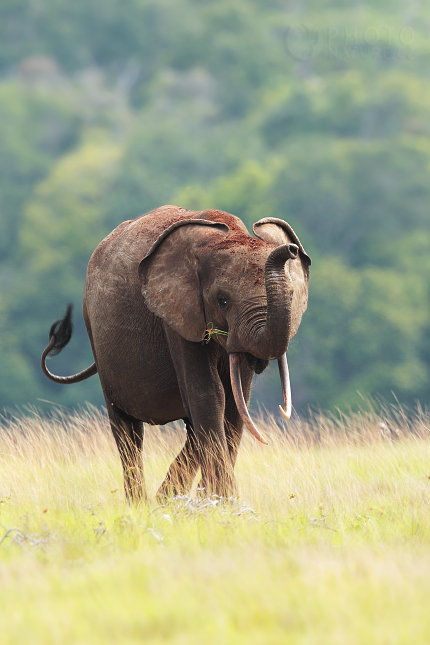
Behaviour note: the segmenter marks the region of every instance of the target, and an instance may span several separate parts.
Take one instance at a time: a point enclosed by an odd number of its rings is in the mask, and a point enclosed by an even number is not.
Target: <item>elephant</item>
[[[291,398],[286,353],[290,340],[296,333],[307,305],[310,259],[291,226],[280,218],[266,217],[254,223],[252,237],[239,217],[219,210],[190,211],[170,204],[119,225],[98,246],[89,260],[83,306],[83,314],[95,362],[77,375],[55,376],[46,366],[46,357],[58,354],[68,343],[72,334],[71,304],[63,318],[56,321],[50,329],[49,342],[42,355],[42,371],[55,383],[76,383],[98,373],[106,403],[108,416],[123,467],[125,495],[131,501],[147,500],[142,462],[144,424],[160,425],[183,419],[186,429],[186,439],[182,449],[171,465],[157,493],[159,499],[189,494],[199,467],[201,472],[199,490],[208,496],[233,497],[238,495],[234,469],[244,426],[262,443],[268,443],[250,418],[248,407],[253,376],[262,372],[272,359],[277,359],[283,388],[284,414],[288,419],[291,413]]]

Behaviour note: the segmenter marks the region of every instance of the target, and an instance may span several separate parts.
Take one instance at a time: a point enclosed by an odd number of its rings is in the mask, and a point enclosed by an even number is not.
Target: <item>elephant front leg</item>
[[[235,497],[238,495],[238,491],[232,463],[226,440],[224,435],[223,440],[218,435],[211,437],[203,443],[200,451],[201,471],[201,479],[199,485],[199,497],[208,497],[215,495],[225,498]]]
[[[221,372],[221,376],[224,387],[225,399],[225,408],[224,429],[231,463],[232,471],[234,469],[243,433],[244,424],[236,405],[231,385],[228,363]],[[250,397],[252,380],[254,373],[245,360],[241,367],[241,376],[244,398],[248,407]],[[232,492],[237,495],[237,487],[234,473],[232,477],[233,483]],[[199,490],[205,485],[200,481],[198,488]]]
[[[198,485],[198,493],[199,497],[208,497],[215,495],[225,498],[233,496],[237,496],[237,486],[233,470],[233,465],[224,429],[224,423],[222,420],[222,430],[218,429],[214,431],[213,427],[208,427],[200,426],[200,431],[196,433],[197,437],[197,449],[201,472],[201,478]]]
[[[232,471],[230,467],[231,455],[227,454],[224,445],[221,458],[215,459],[215,455],[208,459],[205,455],[208,451],[217,452],[205,446],[206,437],[203,438],[203,445],[199,444],[197,437],[191,425],[187,423],[187,437],[184,447],[171,465],[165,478],[156,495],[159,501],[178,495],[185,495],[189,493],[200,465],[200,458],[203,462],[202,477],[198,486],[199,496],[205,496],[215,494],[225,497],[234,494],[236,490],[236,485]]]
[[[237,488],[234,476],[232,463],[224,427],[225,399],[224,389],[217,368],[220,349],[187,341],[166,326],[166,333],[184,407],[194,432],[195,446],[190,443],[183,456],[188,457],[191,451],[198,456],[194,463],[193,479],[197,470],[196,463],[201,467],[201,487],[207,497],[214,494],[225,497],[237,494]],[[169,470],[168,477],[177,471],[180,455]],[[178,468],[181,473],[185,469]]]
[[[192,427],[188,419],[185,420],[187,435],[185,443],[181,451],[171,465],[165,478],[156,495],[157,499],[161,501],[166,498],[178,495],[185,495],[189,493],[200,464],[198,458],[198,448],[196,436]]]

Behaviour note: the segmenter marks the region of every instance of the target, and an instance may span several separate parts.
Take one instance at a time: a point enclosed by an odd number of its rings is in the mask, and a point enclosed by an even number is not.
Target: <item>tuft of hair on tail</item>
[[[50,328],[49,337],[50,341],[54,335],[55,340],[54,345],[47,355],[50,357],[58,355],[69,342],[73,332],[72,314],[73,308],[73,304],[69,304],[67,307],[66,313],[64,317],[54,322]]]

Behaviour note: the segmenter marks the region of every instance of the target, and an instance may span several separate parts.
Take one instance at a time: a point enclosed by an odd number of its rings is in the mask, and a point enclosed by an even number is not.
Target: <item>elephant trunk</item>
[[[278,363],[282,385],[284,409],[280,406],[281,411],[287,419],[291,417],[291,395],[290,384],[286,354],[291,332],[291,310],[294,288],[288,273],[285,269],[285,263],[290,259],[296,258],[299,250],[296,244],[287,244],[275,248],[267,259],[265,267],[265,280],[267,300],[267,309],[265,326],[254,333],[254,340],[247,349],[253,356],[265,360],[278,359]],[[268,444],[251,419],[244,399],[240,376],[240,354],[234,352],[230,354],[230,370],[232,389],[238,411],[245,425],[254,436],[262,443]]]
[[[254,356],[266,360],[280,358],[286,351],[290,337],[291,325],[291,310],[294,288],[288,273],[285,269],[285,263],[292,258],[296,258],[299,250],[296,244],[287,244],[275,248],[267,259],[265,267],[265,280],[267,300],[267,310],[265,326],[257,332],[253,342],[248,351]]]

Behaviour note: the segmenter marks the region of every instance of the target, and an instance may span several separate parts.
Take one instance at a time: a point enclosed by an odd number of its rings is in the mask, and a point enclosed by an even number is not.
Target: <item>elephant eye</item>
[[[217,301],[221,309],[223,309],[227,308],[228,304],[228,302],[225,297],[221,296],[217,296]]]

